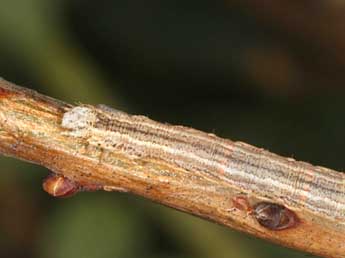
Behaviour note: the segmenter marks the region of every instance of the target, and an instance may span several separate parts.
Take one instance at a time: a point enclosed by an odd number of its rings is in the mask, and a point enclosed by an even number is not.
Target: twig
[[[282,157],[243,143],[227,140],[189,128],[158,123],[142,116],[134,116],[103,106],[96,107],[87,105],[73,106],[12,84],[0,79],[0,153],[43,165],[53,171],[55,175],[44,182],[44,190],[56,196],[64,196],[83,190],[125,191],[140,195],[163,204],[289,247],[298,249],[318,255],[337,258],[344,257],[345,249],[345,175],[335,171]]]

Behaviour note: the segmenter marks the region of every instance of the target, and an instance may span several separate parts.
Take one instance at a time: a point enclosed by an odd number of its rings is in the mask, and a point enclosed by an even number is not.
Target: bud
[[[43,180],[43,189],[49,194],[55,197],[68,197],[73,195],[79,190],[79,186],[73,181],[60,175],[52,174]]]
[[[254,215],[260,225],[271,230],[282,230],[290,228],[296,226],[299,220],[294,212],[281,205],[266,202],[262,202],[254,206]]]

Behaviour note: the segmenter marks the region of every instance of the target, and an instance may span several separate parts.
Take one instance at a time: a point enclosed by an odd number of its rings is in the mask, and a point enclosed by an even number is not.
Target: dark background
[[[190,126],[231,139],[244,141],[280,154],[343,171],[345,166],[343,151],[345,147],[344,91],[345,53],[345,3],[336,0],[322,1],[294,0],[290,1],[246,0],[213,1],[103,0],[97,1],[65,0],[0,0],[0,75],[9,81],[35,89],[50,96],[74,103],[103,103],[131,113],[143,114],[160,121]],[[69,199],[54,199],[41,190],[41,180],[49,171],[41,167],[7,158],[1,158],[0,199],[0,257],[103,258],[109,257],[130,258],[142,257],[147,258],[272,258],[276,257],[297,258],[313,256],[280,247],[173,210],[130,195],[114,193],[81,193]]]

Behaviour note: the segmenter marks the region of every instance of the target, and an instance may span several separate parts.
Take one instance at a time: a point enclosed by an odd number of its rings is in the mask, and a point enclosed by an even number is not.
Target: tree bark
[[[0,153],[44,166],[51,170],[59,180],[50,179],[45,182],[45,189],[50,193],[57,196],[69,195],[77,190],[98,190],[131,192],[163,204],[282,245],[326,257],[340,258],[345,256],[345,175],[339,172],[282,157],[243,143],[233,142],[186,127],[161,124],[142,116],[133,116],[105,107],[95,107],[86,105],[74,106],[40,94],[31,90],[14,85],[4,80],[0,80]],[[88,120],[83,125],[81,118],[95,119],[92,123]]]

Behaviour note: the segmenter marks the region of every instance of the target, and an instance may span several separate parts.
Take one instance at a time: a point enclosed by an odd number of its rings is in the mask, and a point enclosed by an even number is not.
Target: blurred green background
[[[345,147],[344,91],[345,73],[345,3],[336,0],[322,1],[293,0],[289,1],[261,0],[196,1],[116,0],[83,1],[79,0],[0,0],[0,76],[15,83],[29,87],[56,98],[71,102],[103,103],[131,113],[143,114],[160,121],[190,126],[228,138],[247,142],[287,156],[344,171],[345,163],[342,154]],[[268,243],[130,195],[114,193],[81,193],[69,199],[54,199],[41,190],[41,180],[49,171],[41,167],[8,158],[1,157],[0,200],[0,257],[101,258],[215,258],[272,258],[276,257],[297,258],[312,256]]]

